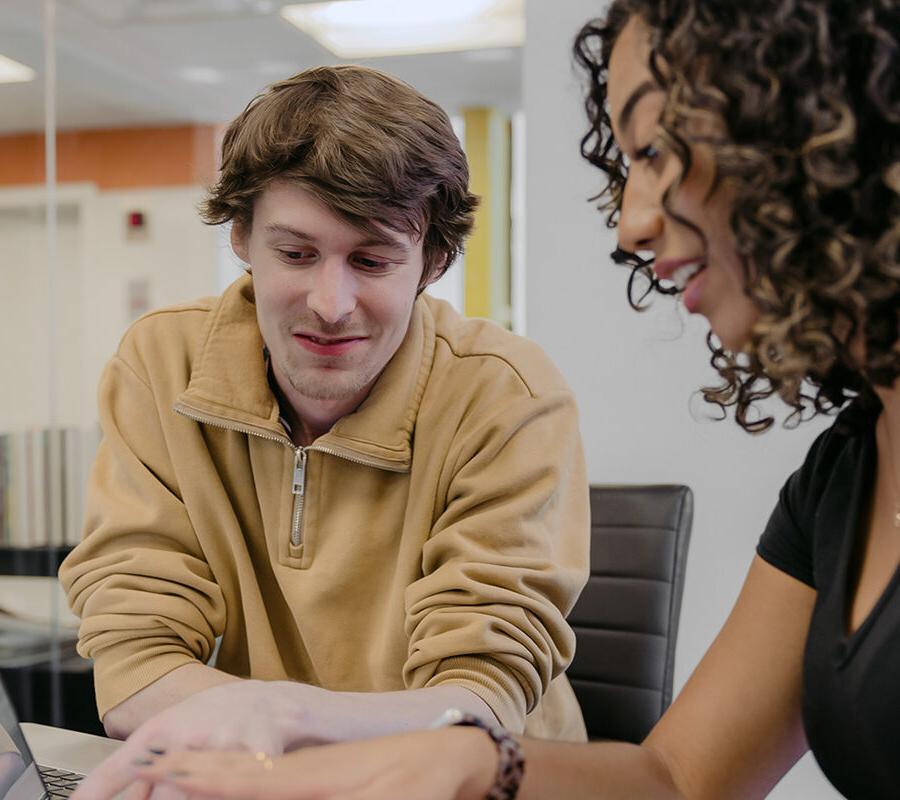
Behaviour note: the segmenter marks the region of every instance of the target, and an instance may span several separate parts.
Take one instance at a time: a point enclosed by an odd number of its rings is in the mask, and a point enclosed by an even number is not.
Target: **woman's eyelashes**
[[[637,150],[633,158],[633,162],[646,161],[652,161],[660,155],[660,151],[656,144],[651,143]]]
[[[631,157],[627,153],[621,152],[621,163],[626,175],[631,164],[635,164],[642,162],[652,163],[660,156],[661,152],[659,146],[655,143],[651,143],[647,145],[637,149]]]

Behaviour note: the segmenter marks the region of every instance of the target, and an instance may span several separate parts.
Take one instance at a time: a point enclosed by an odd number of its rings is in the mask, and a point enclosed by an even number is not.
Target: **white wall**
[[[147,288],[147,310],[182,302],[217,293],[217,241],[215,229],[205,225],[198,219],[197,206],[205,194],[201,186],[99,191],[86,209],[84,228],[86,279],[84,302],[85,377],[93,394],[103,366],[114,351],[121,336],[135,315],[129,305],[129,283],[145,281]],[[145,216],[145,233],[137,236],[127,235],[126,218],[130,211],[142,211]]]
[[[4,377],[4,385],[14,389],[0,393],[0,432],[45,425],[50,413],[48,400],[49,380],[47,365],[50,352],[51,326],[48,273],[46,266],[46,227],[41,197],[33,192],[15,193],[15,199],[7,192],[0,192],[0,242],[2,246],[0,306],[0,372]],[[62,202],[59,208],[58,245],[61,266],[57,281],[57,292],[60,297],[79,295],[82,277],[80,207],[74,202]],[[57,352],[59,383],[67,386],[77,379],[78,362],[81,350],[80,303],[61,303],[55,318],[59,332]],[[80,398],[75,398],[58,417],[62,425],[76,424],[80,418]]]
[[[682,314],[668,298],[658,298],[650,312],[637,315],[625,301],[626,269],[612,265],[607,255],[614,249],[614,235],[606,229],[599,213],[585,200],[601,186],[601,176],[579,157],[578,142],[585,128],[580,82],[570,55],[573,37],[584,22],[602,12],[604,4],[593,0],[527,0],[528,37],[524,56],[524,105],[527,130],[526,218],[527,334],[543,345],[570,381],[578,397],[591,482],[677,482],[689,484],[695,493],[695,515],[676,661],[676,692],[695,666],[723,622],[735,598],[781,484],[800,461],[822,422],[789,431],[779,428],[756,438],[745,434],[732,421],[712,422],[697,418],[710,413],[692,395],[698,386],[712,380],[701,319],[682,320]],[[770,796],[782,800],[823,800],[836,795],[808,755]]]
[[[134,315],[129,305],[129,287],[136,282],[146,285],[148,309],[216,293],[217,241],[215,229],[202,225],[195,209],[203,194],[202,188],[191,186],[153,189],[98,191],[92,184],[61,185],[57,276],[58,310],[50,309],[46,262],[46,227],[43,216],[44,191],[42,187],[11,188],[0,191],[0,235],[4,256],[0,264],[6,291],[0,293],[0,365],[3,374],[12,377],[19,389],[0,398],[0,431],[46,426],[49,417],[48,386],[49,319],[54,314],[58,328],[57,420],[60,424],[90,426],[96,422],[96,388],[100,373]],[[133,210],[145,213],[146,229],[142,235],[128,236],[125,217]]]

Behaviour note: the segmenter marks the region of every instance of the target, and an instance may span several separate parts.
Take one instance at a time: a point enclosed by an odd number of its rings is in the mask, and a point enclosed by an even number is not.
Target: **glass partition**
[[[215,176],[218,145],[225,125],[267,84],[308,67],[342,60],[278,13],[286,3],[251,0],[5,0],[0,5],[0,372],[5,377],[0,400],[0,672],[23,718],[100,733],[94,708],[89,665],[74,654],[77,620],[70,614],[54,580],[58,562],[82,535],[85,485],[99,436],[95,398],[99,375],[129,323],[150,309],[218,293],[242,271],[229,247],[227,231],[203,225],[196,208]],[[508,117],[519,107],[519,47],[494,45],[482,49],[372,58],[361,62],[404,78],[445,107],[461,126],[469,110],[488,108]],[[463,309],[462,265],[457,265],[434,290]],[[509,231],[502,218],[494,228]]]

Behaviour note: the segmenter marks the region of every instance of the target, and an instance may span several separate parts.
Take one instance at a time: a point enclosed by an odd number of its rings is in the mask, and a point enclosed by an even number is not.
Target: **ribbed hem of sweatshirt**
[[[96,658],[94,662],[94,677],[98,712],[101,718],[112,708],[123,702],[136,693],[175,669],[189,663],[198,663],[196,658],[185,652],[169,652],[148,656],[146,647],[137,642],[137,646],[133,652],[123,654],[120,647],[109,653]]]
[[[513,733],[523,733],[526,713],[533,706],[519,682],[509,674],[509,670],[483,657],[467,656],[460,656],[441,660],[439,670],[427,683],[426,687],[431,687],[451,684],[465,687],[481,698],[491,709],[502,726]]]

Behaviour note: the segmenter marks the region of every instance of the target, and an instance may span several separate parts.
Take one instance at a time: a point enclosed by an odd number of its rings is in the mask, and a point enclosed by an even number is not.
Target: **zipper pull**
[[[298,448],[295,452],[295,457],[292,487],[292,493],[295,495],[303,496],[305,492],[305,475],[307,456],[307,451],[303,448]]]

